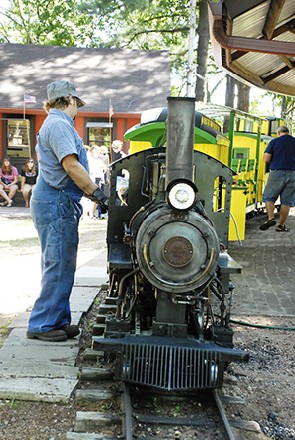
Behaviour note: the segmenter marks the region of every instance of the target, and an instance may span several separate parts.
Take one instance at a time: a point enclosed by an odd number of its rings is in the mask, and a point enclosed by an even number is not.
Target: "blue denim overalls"
[[[34,305],[29,321],[28,332],[46,332],[71,323],[70,297],[74,281],[78,243],[78,225],[82,212],[82,208],[79,202],[83,192],[76,186],[72,180],[61,190],[51,187],[45,182],[41,171],[31,199],[31,211],[34,224],[38,232],[42,252],[41,263],[42,277],[40,294]],[[81,141],[77,148],[79,161],[84,168],[88,169],[86,153]]]

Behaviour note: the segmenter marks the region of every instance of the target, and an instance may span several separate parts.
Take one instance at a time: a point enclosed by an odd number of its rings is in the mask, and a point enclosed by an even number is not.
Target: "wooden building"
[[[146,109],[165,106],[167,97],[171,95],[170,86],[170,67],[168,51],[149,51],[118,49],[97,49],[65,47],[11,44],[0,44],[0,159],[8,155],[19,169],[27,158],[35,155],[36,136],[46,116],[43,105],[47,98],[47,84],[53,81],[63,79],[74,82],[79,96],[88,104],[79,110],[75,122],[76,129],[86,144],[110,145],[112,139],[123,139],[124,132],[139,122],[141,112]],[[124,143],[124,150],[128,151],[128,143]]]

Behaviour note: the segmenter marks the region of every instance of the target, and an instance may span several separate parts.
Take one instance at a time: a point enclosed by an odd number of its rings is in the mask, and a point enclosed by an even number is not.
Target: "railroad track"
[[[114,381],[114,369],[109,355],[89,348],[84,351],[83,360],[87,366],[82,365],[80,377],[81,388],[77,389],[75,393],[75,401],[84,411],[77,411],[73,431],[67,433],[66,440],[114,440],[119,438],[127,440],[142,439],[180,439],[187,440],[201,438],[218,440],[242,438],[235,435],[236,430],[252,431],[253,437],[260,431],[259,426],[256,422],[240,420],[228,420],[226,413],[227,405],[233,406],[246,404],[240,397],[225,396],[215,389],[204,392],[163,392],[131,386],[125,383]],[[93,326],[93,334],[97,336],[103,336],[105,316],[115,313],[115,299],[107,297],[100,306],[96,318],[96,322]]]

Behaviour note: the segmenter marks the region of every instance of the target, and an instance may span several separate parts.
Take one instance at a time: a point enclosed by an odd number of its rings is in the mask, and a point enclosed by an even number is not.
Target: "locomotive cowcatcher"
[[[117,361],[117,378],[129,383],[165,390],[189,390],[221,387],[225,365],[233,361],[247,361],[248,355],[245,351],[233,349],[233,332],[229,324],[233,287],[229,274],[241,272],[241,267],[227,254],[230,197],[233,171],[219,161],[193,149],[193,138],[195,122],[195,100],[191,98],[168,98],[167,117],[167,146],[159,148],[152,148],[132,154],[112,164],[108,227],[107,232],[109,284],[109,296],[115,298],[117,314],[106,317],[104,337],[93,337],[93,349],[115,352]]]

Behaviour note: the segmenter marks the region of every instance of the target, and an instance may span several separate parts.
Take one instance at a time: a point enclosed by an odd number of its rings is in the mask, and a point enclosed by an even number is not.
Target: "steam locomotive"
[[[167,115],[167,146],[149,149],[126,156],[112,165],[107,236],[108,253],[109,295],[116,302],[116,314],[106,317],[104,337],[93,337],[93,349],[115,352],[117,361],[117,378],[129,383],[165,390],[189,390],[221,387],[223,379],[225,365],[233,361],[247,361],[248,355],[245,351],[233,349],[233,332],[229,323],[233,286],[230,280],[230,273],[241,273],[241,267],[227,253],[229,214],[233,170],[208,155],[194,150],[195,102],[193,98],[168,98]]]

